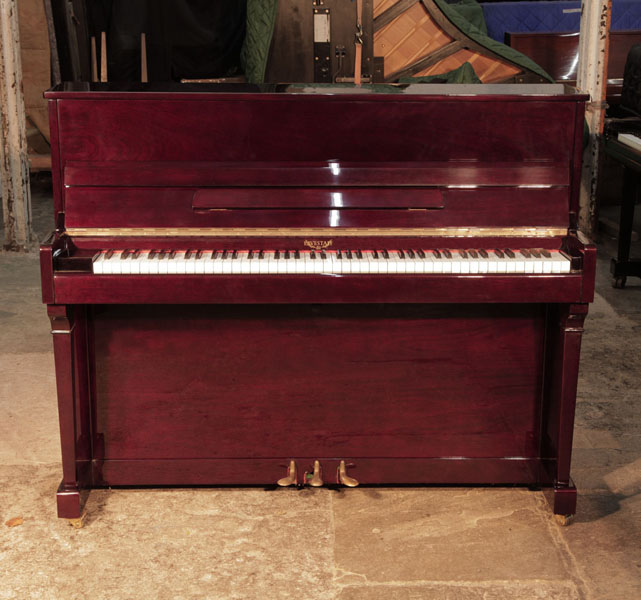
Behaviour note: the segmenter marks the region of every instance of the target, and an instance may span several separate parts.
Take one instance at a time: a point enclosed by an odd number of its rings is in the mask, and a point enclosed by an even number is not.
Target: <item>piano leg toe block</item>
[[[76,487],[72,488],[61,483],[57,492],[57,511],[58,517],[73,520],[80,520],[84,517],[83,510],[84,501],[80,489]]]
[[[556,519],[560,524],[565,525],[569,524],[576,511],[577,497],[577,490],[571,479],[569,484],[564,486],[556,486],[550,489],[550,493],[546,494],[548,501],[551,505]]]
[[[570,525],[574,518],[574,515],[565,515],[555,514],[554,516],[556,521],[558,525],[562,526],[566,526]]]

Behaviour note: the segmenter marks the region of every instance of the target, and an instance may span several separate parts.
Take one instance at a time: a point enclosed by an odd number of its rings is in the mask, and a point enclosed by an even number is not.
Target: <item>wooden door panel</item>
[[[280,305],[224,306],[213,307],[125,306],[96,309],[94,319],[97,434],[104,437],[104,459],[183,459],[299,457],[537,457],[543,351],[544,311],[540,305],[472,305],[466,306],[384,305]]]

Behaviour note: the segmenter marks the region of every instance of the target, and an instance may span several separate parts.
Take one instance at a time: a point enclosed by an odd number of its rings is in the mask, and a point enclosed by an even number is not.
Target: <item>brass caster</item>
[[[70,526],[76,529],[80,529],[84,527],[85,523],[86,513],[83,513],[80,518],[68,519],[68,522]]]
[[[314,460],[314,469],[313,474],[309,475],[309,479],[307,479],[306,483],[313,487],[321,487],[324,483],[322,477],[320,464],[318,460]]]
[[[554,516],[557,523],[559,525],[564,527],[570,525],[574,519],[574,515],[565,515],[555,514]]]
[[[338,470],[338,479],[341,484],[347,487],[356,487],[360,484],[357,480],[347,475],[347,469],[346,464],[343,459],[340,463]]]
[[[277,481],[277,485],[281,487],[286,487],[297,484],[297,469],[295,461],[291,460],[289,464],[288,470],[288,474],[286,477],[282,478]]]

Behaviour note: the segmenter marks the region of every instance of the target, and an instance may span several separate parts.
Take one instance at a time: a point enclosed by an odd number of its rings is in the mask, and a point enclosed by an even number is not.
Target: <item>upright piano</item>
[[[559,85],[385,85],[381,86],[64,84],[49,91],[56,230],[41,248],[42,288],[52,326],[62,449],[62,480],[56,497],[60,518],[81,518],[83,491],[94,487],[222,485],[290,486],[431,484],[536,486],[551,490],[553,512],[564,520],[575,512],[576,490],[569,474],[582,327],[594,291],[595,249],[576,229],[586,96]]]

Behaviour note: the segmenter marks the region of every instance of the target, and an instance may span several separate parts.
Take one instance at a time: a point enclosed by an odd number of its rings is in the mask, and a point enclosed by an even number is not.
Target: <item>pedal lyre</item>
[[[291,460],[289,464],[287,476],[278,480],[277,483],[278,486],[285,487],[297,484],[297,469],[295,461]]]

